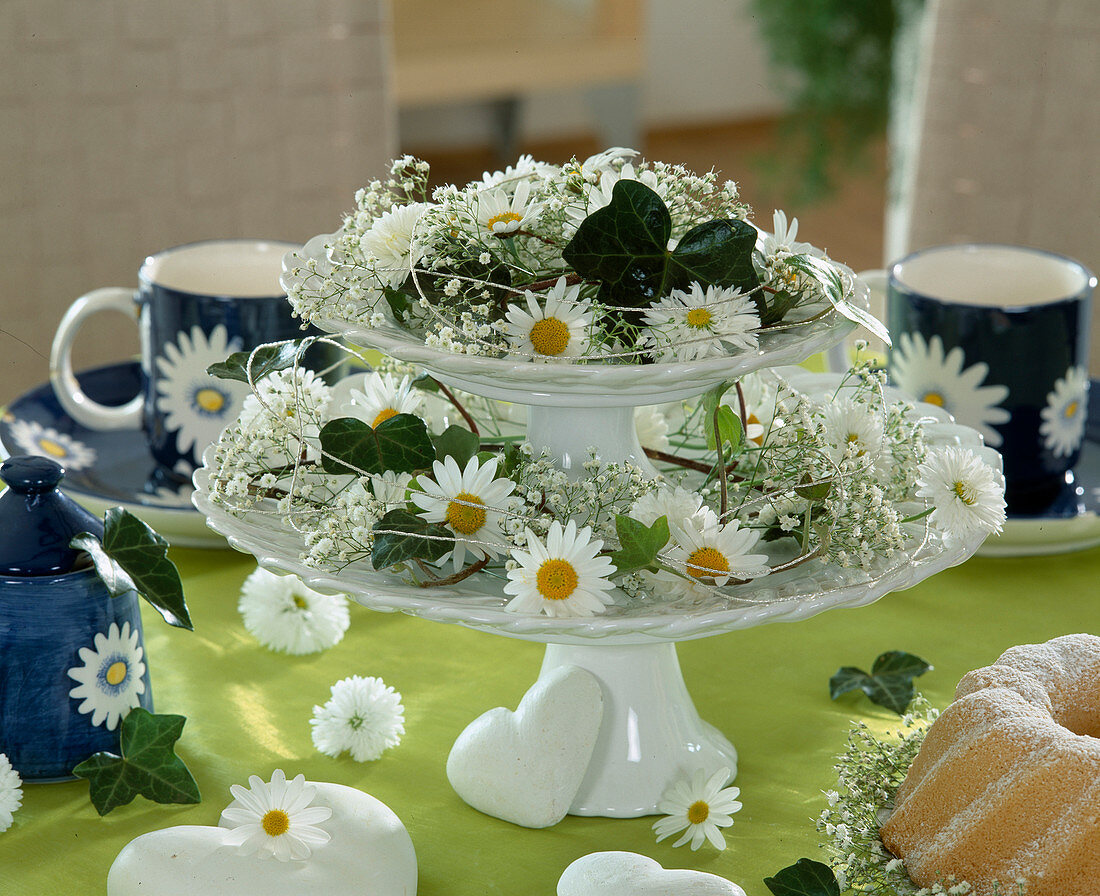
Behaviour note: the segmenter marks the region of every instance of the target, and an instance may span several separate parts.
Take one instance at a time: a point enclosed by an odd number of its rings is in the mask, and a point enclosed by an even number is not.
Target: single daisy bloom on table
[[[313,849],[329,842],[331,834],[317,826],[331,818],[332,810],[328,807],[311,805],[316,796],[316,788],[306,784],[304,776],[300,774],[288,782],[283,771],[277,768],[268,784],[255,775],[249,777],[249,789],[237,784],[230,787],[234,802],[222,812],[222,818],[231,825],[223,838],[224,845],[237,847],[239,854],[269,856],[284,861],[308,859]]]
[[[341,409],[342,415],[353,416],[375,428],[386,420],[399,414],[416,414],[422,405],[422,394],[411,385],[411,378],[406,375],[400,380],[391,374],[382,374],[372,372],[365,375],[362,382],[362,390],[352,388],[350,398]]]
[[[1002,443],[1002,436],[993,426],[1008,423],[1010,412],[999,406],[1010,393],[1005,385],[982,385],[989,371],[988,365],[982,361],[965,367],[965,354],[959,346],[946,352],[941,336],[934,335],[927,342],[921,333],[902,333],[890,358],[890,378],[899,388],[918,400],[944,408],[960,423],[978,430],[987,444],[995,448]]]
[[[743,805],[736,799],[740,794],[739,787],[725,787],[732,775],[729,768],[721,768],[708,778],[704,769],[697,770],[690,780],[684,779],[677,780],[667,789],[657,807],[657,811],[667,816],[652,824],[659,842],[682,831],[681,837],[671,845],[676,848],[689,842],[692,850],[698,850],[706,840],[719,850],[726,849],[726,841],[720,829],[733,825],[733,816]]]
[[[136,630],[131,631],[130,622],[124,622],[121,630],[116,622],[111,624],[107,633],[95,634],[93,648],[85,647],[79,648],[78,655],[83,664],[68,670],[67,675],[80,684],[69,692],[70,697],[82,701],[77,708],[80,713],[91,714],[91,725],[98,726],[104,723],[107,730],[114,731],[121,719],[140,703],[139,697],[145,692],[143,650]]]
[[[15,771],[6,755],[0,752],[0,833],[5,831],[12,825],[14,813],[22,806],[22,783],[20,775]]]
[[[844,457],[850,446],[858,456],[875,460],[882,452],[885,442],[885,431],[882,416],[866,404],[846,397],[826,403],[823,413],[826,438],[830,448],[829,455],[834,462],[838,462]]]
[[[507,478],[495,478],[499,460],[496,456],[484,464],[474,455],[461,470],[452,456],[447,456],[443,462],[434,461],[432,478],[421,476],[417,479],[418,487],[411,492],[411,501],[421,509],[420,516],[429,522],[443,523],[455,535],[454,549],[439,559],[439,566],[451,559],[456,572],[462,568],[468,551],[478,560],[500,556],[507,548],[501,528],[501,519],[506,501],[516,485]]]
[[[337,682],[330,688],[331,698],[322,706],[314,706],[310,723],[313,743],[320,752],[334,758],[347,750],[356,762],[376,760],[388,749],[399,744],[404,733],[404,711],[401,694],[385,684],[380,678],[353,676]]]
[[[538,361],[552,361],[559,358],[571,358],[583,355],[589,347],[589,331],[594,317],[587,301],[579,299],[580,286],[567,286],[565,277],[561,277],[542,299],[543,303],[540,308],[540,297],[529,291],[525,292],[527,311],[517,304],[510,304],[506,313],[507,322],[504,326],[504,333],[513,349]]]
[[[647,327],[640,344],[651,351],[658,362],[689,361],[728,354],[730,350],[747,351],[755,350],[759,341],[755,331],[761,324],[754,302],[737,289],[725,289],[713,286],[704,288],[696,281],[687,292],[678,288],[645,311],[644,318]]]
[[[1068,369],[1065,376],[1056,381],[1054,389],[1047,397],[1047,403],[1040,413],[1042,420],[1040,431],[1046,447],[1058,457],[1067,457],[1077,450],[1082,440],[1085,427],[1089,384],[1088,371],[1081,366]]]
[[[531,185],[528,180],[522,179],[515,182],[514,189],[504,186],[499,186],[477,192],[475,198],[477,224],[490,235],[501,237],[507,237],[525,228],[537,219],[542,210],[541,204],[531,201]]]
[[[97,456],[95,450],[69,435],[62,433],[51,427],[46,427],[36,421],[14,420],[10,425],[10,437],[23,454],[48,457],[56,461],[68,470],[73,471],[83,470],[95,464]]]
[[[916,495],[932,503],[931,523],[944,532],[944,540],[949,543],[966,540],[976,533],[990,534],[1000,532],[1006,519],[1003,476],[971,450],[951,445],[930,451],[925,461],[918,467]]]
[[[545,543],[529,529],[525,531],[527,550],[513,549],[511,556],[519,565],[510,571],[503,591],[513,596],[506,607],[509,611],[534,615],[543,613],[551,617],[586,617],[600,614],[611,601],[609,593],[615,586],[608,578],[617,570],[609,558],[598,554],[604,545],[601,539],[592,540],[590,527],[578,528],[572,519],[564,528],[556,519],[551,524]]]
[[[406,205],[395,205],[376,219],[361,240],[361,246],[373,261],[373,271],[383,286],[397,288],[409,277],[413,266],[423,258],[423,249],[415,245],[417,225],[424,212],[432,206],[427,203],[411,203]]]
[[[723,586],[733,579],[750,579],[762,577],[768,572],[766,555],[749,553],[759,540],[758,530],[741,527],[736,519],[722,525],[713,511],[707,508],[679,524],[671,524],[671,547],[665,549],[660,559],[683,575],[678,575],[668,570],[660,570],[655,577],[657,583],[676,596],[705,597],[710,595],[712,586]]]
[[[295,655],[319,652],[333,646],[342,639],[350,623],[347,597],[340,595],[326,595],[310,589],[297,576],[276,574],[258,566],[243,583],[238,605],[246,630],[266,648]]]
[[[206,371],[211,364],[224,361],[229,354],[241,350],[240,338],[229,339],[225,325],[218,324],[208,336],[199,326],[192,327],[190,333],[180,330],[176,342],[167,342],[155,363],[159,376],[156,381],[156,409],[165,416],[165,426],[168,431],[176,431],[176,448],[183,456],[193,449],[198,453],[217,438],[221,432],[237,415],[250,388],[245,383],[212,377]]]

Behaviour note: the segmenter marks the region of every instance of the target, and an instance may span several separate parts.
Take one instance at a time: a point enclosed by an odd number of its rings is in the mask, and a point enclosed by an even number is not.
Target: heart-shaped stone
[[[557,885],[557,896],[666,896],[672,892],[680,896],[747,896],[741,887],[725,879],[712,874],[691,870],[666,870],[655,860],[631,852],[599,852],[580,857],[565,869]]]
[[[542,828],[554,825],[565,816],[580,787],[597,741],[603,713],[602,689],[596,677],[578,666],[562,666],[538,680],[524,696],[514,713],[502,707],[494,708],[473,721],[456,740],[447,760],[447,776],[453,788],[462,799],[477,810],[525,827]]]
[[[223,819],[218,826],[177,826],[140,835],[124,847],[108,872],[107,896],[182,896],[230,894],[234,896],[299,896],[303,893],[345,894],[370,893],[374,896],[415,896],[417,885],[417,864],[412,842],[400,819],[382,802],[354,788],[330,783],[315,783],[316,795],[311,805],[331,807],[332,815],[322,826],[332,836],[328,843],[314,848],[309,859],[282,862],[271,856],[241,855],[237,847],[224,844],[230,827]]]

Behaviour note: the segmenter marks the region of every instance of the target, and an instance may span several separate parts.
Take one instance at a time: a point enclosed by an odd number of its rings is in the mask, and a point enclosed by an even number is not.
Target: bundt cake
[[[885,847],[902,859],[911,878],[922,887],[953,878],[970,882],[973,896],[991,896],[998,881],[1002,896],[1016,894],[1016,880],[1025,880],[1029,896],[1096,896],[1100,893],[1100,636],[1078,634],[1009,649],[993,665],[970,672],[959,682],[954,701],[932,725],[880,832]]]

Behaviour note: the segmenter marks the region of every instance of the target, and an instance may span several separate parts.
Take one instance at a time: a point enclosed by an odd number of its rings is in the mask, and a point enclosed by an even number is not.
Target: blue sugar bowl
[[[133,706],[154,709],[137,594],[132,592],[113,598],[85,554],[70,547],[71,538],[86,531],[102,538],[104,523],[57,490],[65,471],[56,462],[44,457],[12,457],[0,466],[0,477],[8,488],[0,496],[0,749],[25,781],[71,780],[73,767],[99,751],[119,752],[119,721]]]

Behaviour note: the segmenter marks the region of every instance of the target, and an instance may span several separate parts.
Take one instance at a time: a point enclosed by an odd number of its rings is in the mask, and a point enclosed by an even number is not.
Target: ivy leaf
[[[91,801],[100,815],[105,815],[116,807],[131,802],[137,794],[159,803],[199,803],[201,798],[197,784],[184,763],[174,752],[174,745],[181,735],[186,719],[178,715],[155,715],[140,707],[135,707],[122,719],[120,727],[120,756],[107,752],[97,753],[73,768],[73,775],[89,780]]]
[[[449,456],[453,458],[461,470],[464,468],[469,459],[476,455],[480,446],[480,441],[479,437],[463,427],[453,423],[441,434],[434,439],[437,460],[442,461]]]
[[[840,888],[833,871],[825,864],[806,858],[801,858],[795,864],[781,870],[772,877],[764,879],[764,883],[774,896],[839,896]]]
[[[668,543],[670,536],[669,524],[666,516],[661,516],[650,526],[623,514],[617,514],[615,519],[617,535],[621,546],[620,550],[611,554],[611,560],[615,564],[618,574],[623,574],[639,569],[650,567],[655,563],[658,552]]]
[[[132,590],[144,597],[170,625],[193,630],[178,570],[167,555],[168,543],[141,520],[123,508],[117,507],[107,511],[104,518],[104,533],[102,541],[90,533],[81,533],[72,539],[71,546],[89,553],[100,578],[113,596],[119,596]]]
[[[917,656],[899,651],[890,651],[880,655],[875,661],[870,674],[856,667],[842,667],[830,679],[830,693],[833,700],[843,694],[855,690],[862,690],[871,701],[902,715],[913,699],[914,689],[912,679],[930,670],[932,666]]]
[[[453,534],[440,523],[429,523],[421,517],[402,508],[390,511],[375,524],[371,557],[374,568],[380,570],[411,559],[421,559],[433,563],[454,547]]]
[[[751,257],[757,240],[757,231],[752,225],[737,219],[718,219],[695,226],[682,237],[672,254],[670,261],[674,268],[672,278],[676,287],[683,288],[695,280],[704,285],[716,285],[726,287],[738,287],[747,292],[760,285]]]
[[[430,467],[436,456],[436,449],[424,421],[412,414],[399,414],[389,418],[373,428],[363,421],[349,417],[337,418],[327,423],[320,432],[321,449],[328,454],[322,458],[323,469],[329,474],[348,474],[360,469],[370,473],[381,473],[389,469],[397,473],[412,472]]]
[[[292,340],[261,348],[256,350],[252,365],[252,377],[255,382],[271,373],[292,367],[297,356],[300,342]],[[249,383],[248,372],[248,361],[252,351],[242,351],[231,354],[225,361],[212,364],[207,369],[208,374],[215,377]]]

